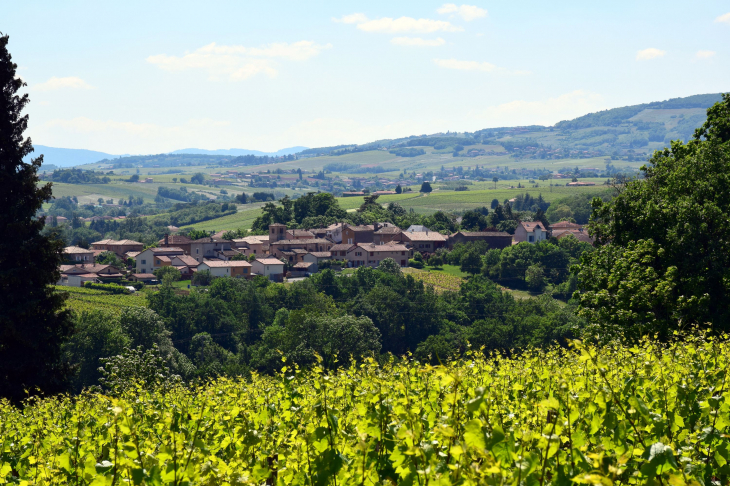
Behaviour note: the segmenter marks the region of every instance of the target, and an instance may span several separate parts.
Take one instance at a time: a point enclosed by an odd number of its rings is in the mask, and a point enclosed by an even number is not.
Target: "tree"
[[[162,282],[165,278],[169,278],[173,281],[179,281],[181,277],[181,272],[176,268],[172,266],[164,266],[157,269],[153,272],[157,279]]]
[[[491,203],[491,209],[496,209],[500,204],[498,199],[496,198],[494,198]]]
[[[537,292],[541,292],[545,284],[544,269],[539,265],[530,265],[525,272],[525,282],[530,290]]]
[[[460,267],[461,271],[474,275],[480,272],[482,265],[482,261],[481,257],[478,252],[473,249],[471,249],[464,254],[461,259],[460,263]]]
[[[397,194],[401,194],[402,192],[402,188],[400,184],[398,184],[395,189],[395,193]]]
[[[424,193],[428,193],[432,192],[433,189],[432,188],[430,182],[426,181],[425,180],[422,184],[422,185],[419,192]]]
[[[191,284],[198,286],[207,286],[211,284],[212,280],[212,276],[210,270],[201,270],[194,273]]]
[[[205,179],[203,173],[197,173],[191,177],[190,181],[194,184],[203,184]]]
[[[378,269],[387,273],[397,275],[401,274],[401,268],[399,264],[395,260],[391,258],[384,258],[378,266]]]
[[[730,331],[730,308],[726,304],[730,298],[730,211],[730,95],[724,93],[723,100],[707,110],[707,120],[688,143],[673,141],[670,148],[655,152],[649,163],[641,168],[645,178],[627,182],[611,202],[593,199],[593,213],[588,231],[596,238],[597,251],[583,253],[578,273],[581,289],[579,314],[598,325],[602,335],[618,335],[635,338],[645,333],[659,333],[660,337],[668,338],[676,327],[695,324],[700,326],[711,325],[715,331]]]
[[[130,182],[135,183],[139,181],[139,175],[137,174],[133,174],[128,180],[127,178],[127,182]]]
[[[6,35],[0,37],[0,188],[0,228],[3,233],[0,248],[0,395],[17,402],[26,396],[25,390],[34,395],[39,390],[46,394],[58,393],[66,388],[71,368],[63,361],[61,347],[74,331],[68,311],[63,311],[64,295],[56,292],[53,286],[60,277],[58,269],[63,260],[63,242],[54,237],[41,235],[45,218],[35,218],[36,213],[51,197],[51,184],[39,185],[37,173],[43,161],[42,155],[25,164],[22,159],[34,151],[30,138],[24,139],[23,135],[28,123],[28,116],[20,114],[30,100],[27,94],[17,94],[26,84],[16,76],[16,68],[7,49],[8,39]]]
[[[498,183],[499,178],[495,176],[495,178],[494,176],[492,180],[494,183],[494,187],[496,190],[497,181]]]
[[[87,387],[96,385],[100,376],[99,369],[102,365],[101,359],[121,353],[129,343],[129,339],[123,331],[118,318],[109,311],[95,310],[90,312],[83,312],[77,315],[75,327],[76,331],[68,342],[63,345],[64,354],[74,368],[73,389],[78,392]]]

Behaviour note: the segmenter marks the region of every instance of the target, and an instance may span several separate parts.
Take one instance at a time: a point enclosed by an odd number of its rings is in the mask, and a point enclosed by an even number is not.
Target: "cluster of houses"
[[[355,268],[364,266],[377,267],[385,258],[390,258],[405,268],[416,251],[428,256],[441,248],[450,249],[458,243],[484,241],[492,248],[504,248],[520,242],[536,243],[552,236],[559,238],[572,234],[582,241],[593,242],[580,225],[563,221],[546,228],[541,222],[521,222],[514,235],[497,231],[471,232],[459,231],[450,235],[444,235],[417,224],[403,230],[390,223],[376,223],[372,225],[353,225],[341,223],[318,229],[291,229],[283,224],[270,224],[268,235],[257,235],[229,240],[222,237],[222,233],[194,240],[184,235],[167,235],[158,242],[158,246],[145,249],[142,243],[130,240],[103,240],[92,243],[90,250],[74,246],[65,248],[66,258],[74,264],[62,266],[60,285],[82,286],[87,281],[102,282],[122,279],[124,271],[112,266],[95,264],[95,259],[102,252],[112,252],[124,259],[134,259],[136,267],[128,279],[148,283],[156,280],[154,272],[163,267],[171,266],[180,271],[183,279],[190,279],[196,272],[207,271],[214,277],[230,277],[251,278],[257,275],[265,276],[273,281],[281,281],[286,277],[304,277],[317,272],[324,264]]]

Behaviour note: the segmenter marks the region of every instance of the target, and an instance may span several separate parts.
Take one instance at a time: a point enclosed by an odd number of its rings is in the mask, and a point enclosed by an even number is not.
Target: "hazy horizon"
[[[620,2],[598,5],[567,1],[555,6],[531,1],[520,5],[485,2],[462,4],[435,2],[304,4],[290,2],[274,5],[221,2],[212,7],[190,2],[127,2],[120,6],[78,1],[59,4],[43,1],[0,6],[10,50],[31,95],[29,134],[40,145],[115,153],[166,153],[190,147],[208,150],[236,148],[267,152],[298,146],[317,147],[444,131],[472,131],[489,127],[554,123],[599,110],[704,93],[727,91],[730,73],[730,6],[716,0],[697,5],[686,2]]]

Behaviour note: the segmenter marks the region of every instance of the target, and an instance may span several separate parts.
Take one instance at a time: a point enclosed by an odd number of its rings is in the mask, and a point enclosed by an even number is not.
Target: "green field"
[[[3,448],[0,481],[15,484],[55,485],[60,484],[221,485],[244,484],[299,485],[451,484],[474,485],[650,485],[728,484],[730,409],[725,391],[730,352],[728,340],[695,336],[667,345],[645,341],[631,348],[618,345],[601,347],[575,342],[572,347],[486,357],[477,350],[458,362],[439,355],[440,366],[423,365],[407,357],[393,358],[381,365],[370,357],[359,363],[341,355],[339,370],[326,369],[319,364],[306,371],[282,361],[280,374],[272,377],[254,374],[249,378],[223,378],[187,388],[160,382],[138,387],[116,396],[91,392],[76,396],[41,397],[20,409],[0,400]]]
[[[133,294],[112,294],[103,290],[89,289],[80,287],[56,286],[56,291],[67,293],[66,308],[79,312],[98,310],[106,310],[116,314],[121,313],[122,309],[126,307],[147,307],[146,293],[141,292],[137,292]]]

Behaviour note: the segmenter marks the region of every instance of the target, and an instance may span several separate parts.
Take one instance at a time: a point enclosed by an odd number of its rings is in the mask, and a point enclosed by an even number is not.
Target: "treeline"
[[[68,169],[62,169],[53,171],[50,176],[51,181],[72,184],[108,184],[111,180],[109,177],[104,175],[100,177],[98,174],[92,171],[88,171],[72,168]]]
[[[426,154],[425,153],[425,150],[418,148],[397,148],[389,150],[389,154],[390,153],[399,157],[414,157]]]
[[[163,186],[159,186],[156,201],[161,202],[158,198],[164,198],[173,199],[178,201],[191,202],[196,202],[209,199],[205,196],[194,192],[188,192],[186,187],[182,186],[181,188],[170,188]]]

